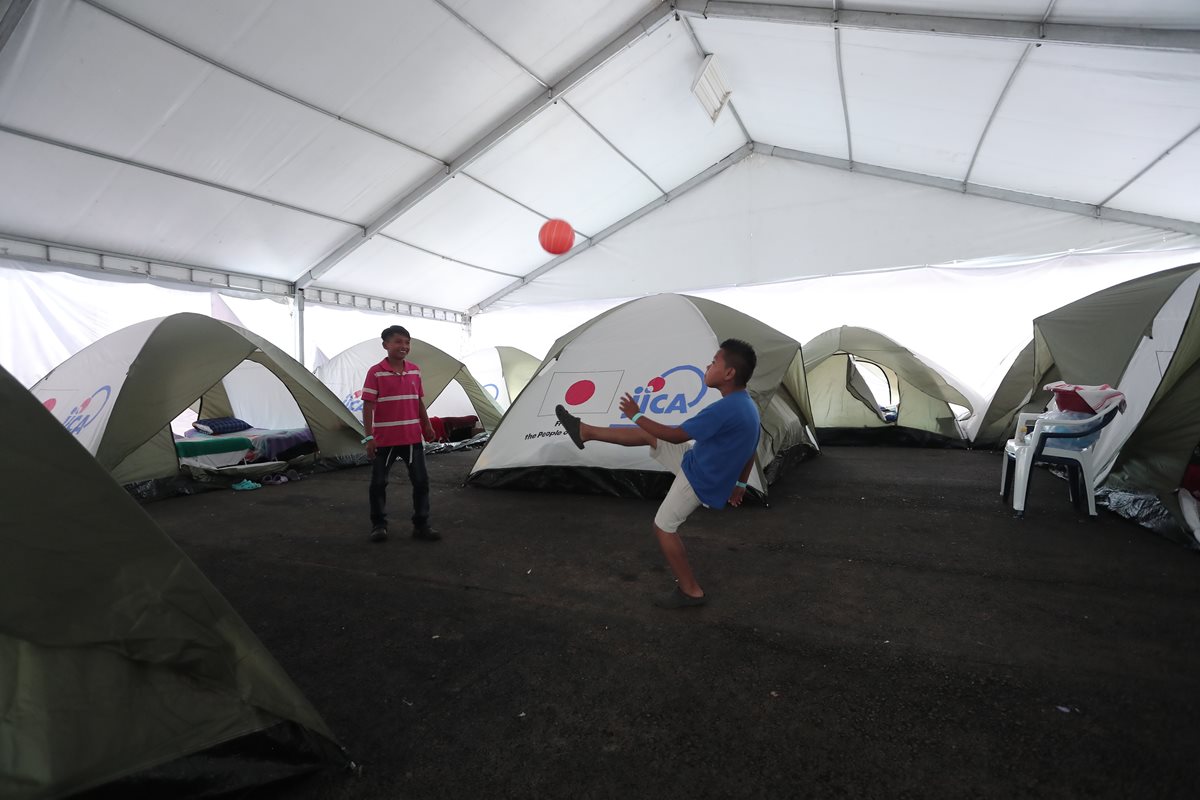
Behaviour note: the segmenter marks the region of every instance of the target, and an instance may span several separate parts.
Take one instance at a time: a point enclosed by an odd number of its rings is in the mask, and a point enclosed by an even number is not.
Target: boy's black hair
[[[393,325],[384,329],[381,334],[382,341],[386,343],[390,337],[398,335],[411,339],[411,336],[406,328],[399,325]]]
[[[757,362],[757,357],[753,346],[744,340],[730,338],[721,343],[720,347],[723,352],[725,366],[735,369],[735,383],[740,387],[745,387],[752,378]]]

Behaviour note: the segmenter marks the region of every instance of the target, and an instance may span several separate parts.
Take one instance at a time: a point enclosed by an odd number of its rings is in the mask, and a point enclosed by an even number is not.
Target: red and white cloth
[[[1098,414],[1106,411],[1117,403],[1123,413],[1126,407],[1125,395],[1107,384],[1099,385],[1080,385],[1059,381],[1045,385],[1043,389],[1053,392],[1056,405],[1060,411],[1072,411],[1090,414]]]

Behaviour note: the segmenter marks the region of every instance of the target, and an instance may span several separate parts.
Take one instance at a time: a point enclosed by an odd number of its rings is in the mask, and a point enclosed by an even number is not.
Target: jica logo
[[[343,399],[343,404],[352,412],[361,412],[363,407],[362,394],[362,390],[357,390],[351,394],[347,394]]]
[[[692,365],[679,365],[666,370],[662,374],[647,381],[646,385],[637,387],[633,390],[632,395],[641,413],[652,413],[662,415],[677,413],[685,414],[700,402],[707,390],[704,380],[704,371]],[[668,380],[673,375],[679,375],[673,380]],[[695,377],[695,384],[691,381],[691,376]]]
[[[71,409],[63,422],[64,427],[71,433],[77,436],[99,416],[101,412],[106,406],[111,394],[111,387],[106,385],[99,388],[89,397],[85,399],[77,406]],[[48,401],[44,404],[49,408],[53,408],[53,401]]]

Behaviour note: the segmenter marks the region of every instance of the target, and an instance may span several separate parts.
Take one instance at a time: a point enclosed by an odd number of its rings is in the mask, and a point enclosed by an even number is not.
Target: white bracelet
[[[366,437],[362,439],[360,443],[362,444],[366,444],[371,441],[375,439],[373,435],[367,435]]]

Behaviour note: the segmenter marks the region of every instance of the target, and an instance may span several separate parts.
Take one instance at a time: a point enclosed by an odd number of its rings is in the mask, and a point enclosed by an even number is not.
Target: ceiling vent
[[[727,104],[732,92],[727,86],[720,72],[714,55],[710,54],[705,57],[692,85],[692,91],[711,120],[715,123],[721,112]]]

